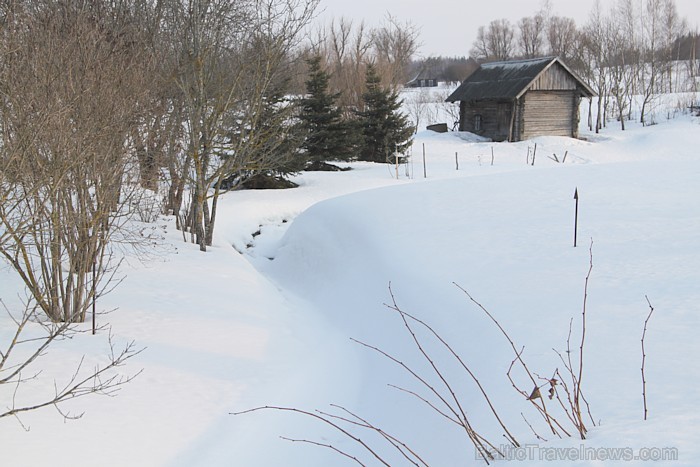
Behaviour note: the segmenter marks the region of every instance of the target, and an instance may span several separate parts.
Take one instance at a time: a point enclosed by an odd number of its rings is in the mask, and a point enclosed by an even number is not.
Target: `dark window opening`
[[[479,114],[478,114],[474,116],[474,131],[478,131],[477,132],[482,130],[482,116]]]

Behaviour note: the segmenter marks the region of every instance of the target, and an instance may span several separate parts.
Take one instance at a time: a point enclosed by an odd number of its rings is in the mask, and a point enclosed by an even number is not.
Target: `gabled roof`
[[[511,100],[522,96],[539,76],[556,63],[562,66],[579,84],[583,95],[587,97],[595,96],[595,92],[561,61],[556,57],[547,57],[543,58],[484,63],[462,83],[445,101],[449,102],[494,99],[500,99]]]
[[[422,71],[418,74],[412,79],[407,82],[406,81],[406,86],[408,86],[421,80],[433,79],[436,83],[438,80],[435,75],[429,75],[423,71]]]

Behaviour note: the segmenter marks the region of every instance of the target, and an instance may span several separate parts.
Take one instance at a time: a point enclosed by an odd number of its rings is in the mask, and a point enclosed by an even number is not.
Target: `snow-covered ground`
[[[369,466],[378,463],[351,440],[318,421],[295,413],[267,411],[238,415],[229,414],[266,404],[340,413],[331,404],[343,406],[409,444],[432,466],[480,465],[464,431],[410,395],[387,386],[393,384],[428,396],[418,382],[393,362],[354,342],[351,337],[378,347],[421,372],[437,389],[441,384],[418,351],[397,314],[383,304],[390,302],[389,285],[400,308],[428,322],[459,353],[480,381],[511,433],[527,448],[513,454],[526,458],[515,465],[601,465],[592,457],[631,447],[633,455],[660,454],[643,448],[672,448],[679,460],[656,465],[694,466],[700,456],[700,370],[695,360],[700,353],[700,204],[700,121],[685,115],[646,128],[633,124],[623,133],[613,124],[599,135],[582,132],[587,141],[548,137],[515,144],[475,142],[458,133],[418,133],[409,165],[398,168],[366,163],[352,163],[352,172],[299,174],[297,190],[231,192],[223,197],[214,246],[203,255],[164,219],[166,245],[145,262],[130,261],[123,267],[124,282],[98,305],[104,310],[119,309],[99,319],[109,322],[118,341],[134,340],[145,350],[122,370],[127,373],[143,372],[114,398],[94,397],[73,401],[67,408],[86,414],[80,420],[67,422],[51,408],[22,415],[27,430],[10,418],[0,422],[1,466],[306,466],[357,465],[329,449],[283,440],[280,436],[314,441],[352,452]],[[585,362],[582,386],[594,420],[587,440],[554,437],[530,404],[513,389],[505,374],[514,356],[506,338],[456,284],[467,291],[493,314],[520,348],[531,370],[546,378],[563,365],[554,349],[564,353],[572,321],[572,351],[577,358],[584,285],[592,254],[593,267],[588,290]],[[474,429],[497,445],[505,444],[504,434],[474,383],[437,342],[424,335],[424,344],[456,390]],[[105,333],[61,342],[40,361],[43,390],[52,392],[54,378],[66,377],[83,355],[107,351]],[[649,309],[645,296],[655,308],[645,339],[648,421],[643,420],[640,338]],[[407,463],[373,434],[356,430],[395,466]],[[9,301],[19,288],[9,271],[1,269],[0,297]],[[574,190],[579,192],[578,248],[573,248]],[[587,457],[582,461],[546,461],[563,454]],[[14,388],[0,388],[0,402],[8,404]],[[34,386],[21,394],[29,400],[42,389]],[[525,161],[537,143],[535,166]],[[11,322],[1,317],[3,340]],[[643,460],[633,460],[623,465],[648,465]],[[547,442],[538,439],[522,415]],[[515,378],[528,387],[521,372]]]

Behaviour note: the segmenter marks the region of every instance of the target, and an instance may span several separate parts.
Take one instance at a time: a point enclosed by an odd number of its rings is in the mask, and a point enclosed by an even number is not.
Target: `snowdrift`
[[[635,456],[623,465],[646,465],[643,448],[674,448],[680,459],[670,465],[695,465],[700,453],[697,443],[700,372],[693,360],[699,352],[700,214],[698,195],[700,131],[690,116],[650,127],[585,135],[588,142],[553,137],[513,144],[466,141],[456,134],[418,133],[410,163],[400,168],[398,181],[393,166],[359,163],[341,174],[301,174],[298,189],[228,193],[221,202],[215,245],[206,255],[185,242],[165,218],[165,248],[142,263],[130,257],[123,283],[100,303],[102,310],[118,308],[99,320],[109,323],[118,341],[134,340],[145,350],[126,372],[144,372],[116,398],[82,399],[67,408],[87,414],[79,421],[67,423],[52,410],[35,412],[22,417],[30,432],[10,420],[0,424],[4,465],[107,466],[275,466],[356,465],[328,449],[284,441],[280,436],[318,441],[351,452],[373,465],[351,440],[316,420],[298,414],[269,411],[236,416],[228,414],[267,404],[333,412],[332,404],[342,405],[413,446],[431,465],[458,466],[479,464],[464,432],[416,398],[387,384],[418,392],[420,385],[401,367],[352,339],[380,348],[430,378],[430,383],[442,387],[393,310],[389,285],[399,307],[430,324],[472,368],[511,432],[532,450],[519,452],[517,465],[544,465],[553,451],[561,465],[599,465],[591,450],[631,449]],[[591,241],[593,266],[589,282],[583,387],[594,420],[587,440],[555,437],[509,383],[506,373],[514,355],[503,335],[455,283],[466,290],[495,316],[523,352],[532,370],[546,378],[563,365],[555,351],[565,352],[570,325],[574,350],[578,349],[585,276],[589,268]],[[453,385],[478,433],[503,445],[502,431],[474,384],[444,348],[424,333],[420,340]],[[40,362],[45,385],[25,397],[52,390],[53,378],[70,373],[83,354],[98,355],[107,338],[85,336],[52,349]],[[640,337],[648,311],[647,296],[655,308],[646,337],[649,420],[643,421]],[[9,304],[21,289],[9,270],[1,269],[0,296]],[[574,190],[579,192],[579,247],[573,248]],[[387,446],[378,448],[395,466],[406,464]],[[537,145],[536,165],[526,165],[526,156]],[[3,337],[12,326],[9,317],[0,320]],[[566,163],[556,163],[549,155],[567,153]],[[546,441],[539,440],[521,416],[521,412]],[[426,147],[427,177],[423,175],[422,154]],[[366,432],[373,445],[383,444]],[[574,451],[584,460],[571,461]]]

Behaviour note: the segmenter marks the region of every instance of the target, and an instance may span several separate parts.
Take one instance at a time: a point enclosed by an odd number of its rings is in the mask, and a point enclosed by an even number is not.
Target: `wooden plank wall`
[[[512,110],[512,103],[508,101],[498,101],[490,100],[466,103],[468,102],[461,102],[460,121],[460,130],[470,132],[490,138],[495,141],[503,141],[508,139],[509,134]],[[474,124],[476,115],[481,115],[481,119],[482,127],[480,131],[474,128]]]
[[[499,141],[509,140],[511,117],[514,110],[512,141],[519,141],[542,135],[551,135],[571,137],[578,137],[579,111],[580,95],[577,81],[560,65],[556,63],[531,84],[526,93],[514,103],[509,101],[498,101],[460,102],[460,130],[472,132]],[[480,131],[474,128],[475,115],[482,115],[482,127]]]
[[[550,135],[572,137],[577,137],[578,113],[577,105],[579,98],[574,91],[529,91],[521,99],[522,105],[520,114],[519,135],[519,140],[527,139],[540,135]]]
[[[511,142],[522,141],[523,109],[523,99],[521,98],[515,101],[514,108],[515,115],[513,121],[513,129]]]
[[[556,63],[545,71],[538,79],[533,82],[528,90],[530,91],[553,90],[577,90],[577,82],[562,66]]]

